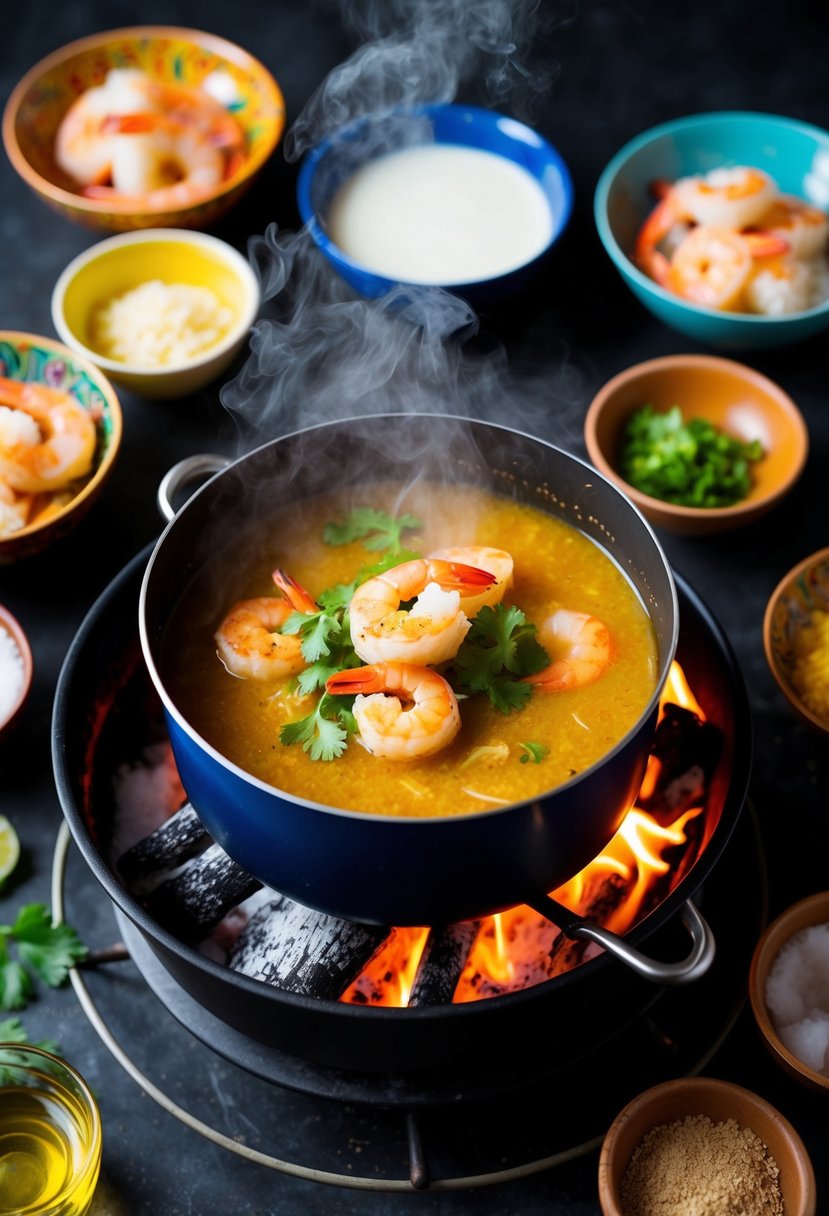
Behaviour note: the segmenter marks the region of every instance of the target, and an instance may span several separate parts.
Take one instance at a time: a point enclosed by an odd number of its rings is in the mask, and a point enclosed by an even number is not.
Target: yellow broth
[[[595,683],[566,693],[534,690],[526,708],[504,715],[481,693],[459,700],[462,728],[452,744],[432,758],[403,762],[377,758],[351,737],[345,754],[331,761],[311,760],[300,744],[283,745],[280,727],[311,712],[318,696],[301,697],[290,682],[275,684],[230,675],[217,655],[213,634],[227,611],[237,600],[276,593],[270,573],[280,565],[315,597],[334,584],[350,582],[360,569],[378,559],[358,540],[337,548],[322,542],[324,524],[343,519],[354,502],[337,493],[292,506],[258,530],[239,576],[217,588],[206,581],[209,571],[197,577],[187,589],[166,631],[160,670],[175,703],[200,736],[242,769],[265,782],[305,799],[345,809],[410,817],[448,816],[483,811],[538,795],[562,783],[599,760],[635,725],[655,690],[658,661],[653,627],[634,588],[609,556],[573,526],[537,508],[470,487],[443,489],[423,484],[408,488],[372,485],[358,501],[393,513],[412,512],[425,522],[422,530],[404,535],[404,544],[423,554],[451,545],[484,544],[509,550],[515,562],[514,582],[504,601],[516,603],[537,626],[558,606],[595,615],[607,625],[612,639],[612,662]],[[539,763],[521,745],[529,741],[550,749]]]

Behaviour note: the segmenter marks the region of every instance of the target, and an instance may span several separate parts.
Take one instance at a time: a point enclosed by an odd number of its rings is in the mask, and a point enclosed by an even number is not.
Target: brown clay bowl
[[[820,715],[802,700],[794,685],[793,680],[797,658],[796,643],[800,630],[809,623],[811,613],[816,610],[829,612],[829,548],[824,548],[803,559],[784,576],[770,596],[764,615],[763,630],[763,641],[766,658],[775,680],[797,716],[811,727],[825,735],[829,734],[829,718]]]
[[[4,738],[18,718],[21,709],[29,694],[33,676],[33,660],[29,641],[21,625],[12,613],[0,604],[0,631],[4,631],[11,639],[20,656],[22,667],[22,675],[16,697],[4,715],[0,710],[0,738]]]
[[[624,369],[601,388],[589,406],[584,422],[584,436],[589,457],[596,469],[617,484],[652,524],[686,535],[708,535],[756,521],[793,488],[805,465],[809,447],[808,431],[797,406],[779,385],[742,363],[716,356],[679,354],[650,360]],[[751,466],[752,487],[746,499],[729,507],[701,508],[678,505],[647,495],[625,481],[618,471],[619,451],[624,427],[632,413],[646,403],[663,412],[678,404],[685,420],[698,416],[743,442],[759,438],[765,455]]]
[[[765,931],[757,944],[752,959],[749,978],[749,992],[751,1007],[762,1038],[774,1059],[792,1076],[810,1088],[829,1095],[829,1078],[810,1067],[791,1051],[782,1040],[766,998],[767,984],[770,972],[783,947],[789,942],[793,935],[811,926],[829,923],[829,890],[810,895],[786,909]]]
[[[801,1138],[792,1126],[772,1105],[755,1093],[732,1083],[708,1077],[689,1077],[662,1083],[640,1094],[624,1107],[609,1128],[601,1149],[598,1180],[602,1216],[633,1216],[622,1206],[621,1195],[622,1182],[635,1150],[650,1130],[692,1116],[707,1116],[714,1124],[733,1119],[742,1127],[750,1128],[762,1140],[779,1169],[779,1180],[786,1216],[814,1216],[816,1209],[816,1187],[813,1166]]]

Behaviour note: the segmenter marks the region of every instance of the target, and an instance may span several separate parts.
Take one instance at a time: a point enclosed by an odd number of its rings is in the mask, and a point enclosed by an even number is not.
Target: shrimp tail
[[[430,571],[443,589],[448,591],[455,590],[462,592],[472,587],[489,587],[498,581],[497,576],[489,571],[459,562],[438,559],[429,561]]]
[[[385,673],[381,664],[377,664],[344,670],[331,675],[326,682],[326,692],[335,695],[345,695],[368,694],[382,691],[385,687]]]
[[[295,611],[306,614],[316,613],[319,609],[316,603],[302,585],[280,567],[272,572],[272,577],[275,584],[289,602]]]

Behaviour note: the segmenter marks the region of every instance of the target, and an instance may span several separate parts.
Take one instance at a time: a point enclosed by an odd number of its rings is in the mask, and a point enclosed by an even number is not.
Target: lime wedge
[[[20,841],[12,824],[4,815],[0,814],[0,884],[6,880],[13,872],[19,860],[20,854]]]

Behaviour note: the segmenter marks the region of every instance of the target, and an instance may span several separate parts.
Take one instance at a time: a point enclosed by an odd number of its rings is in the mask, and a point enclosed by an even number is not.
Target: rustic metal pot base
[[[477,1088],[466,1088],[462,1112],[458,1106],[459,1079],[446,1075],[443,1090],[409,1075],[351,1073],[312,1064],[246,1038],[200,1006],[173,979],[123,912],[115,914],[134,963],[72,974],[72,982],[95,1029],[138,1084],[167,1111],[205,1137],[270,1169],[340,1185],[374,1190],[443,1189],[491,1185],[559,1166],[596,1148],[617,1111],[636,1093],[656,1082],[704,1070],[731,1029],[743,1005],[745,964],[767,916],[765,860],[753,811],[748,805],[722,858],[701,892],[705,912],[725,927],[718,935],[718,955],[709,973],[686,989],[663,989],[648,1010],[593,1051],[573,1060],[547,1061],[543,1041],[538,1042],[540,1076],[512,1086],[508,1093],[494,1085],[482,1058]],[[72,859],[71,883],[63,882],[68,838],[64,827],[63,862],[56,856],[52,908],[81,930],[92,947],[102,932],[100,906],[106,899],[88,869]],[[263,1151],[274,1142],[292,1161]],[[312,1154],[315,1166],[293,1164]],[[120,1047],[119,1038],[129,1040],[129,1050]]]

